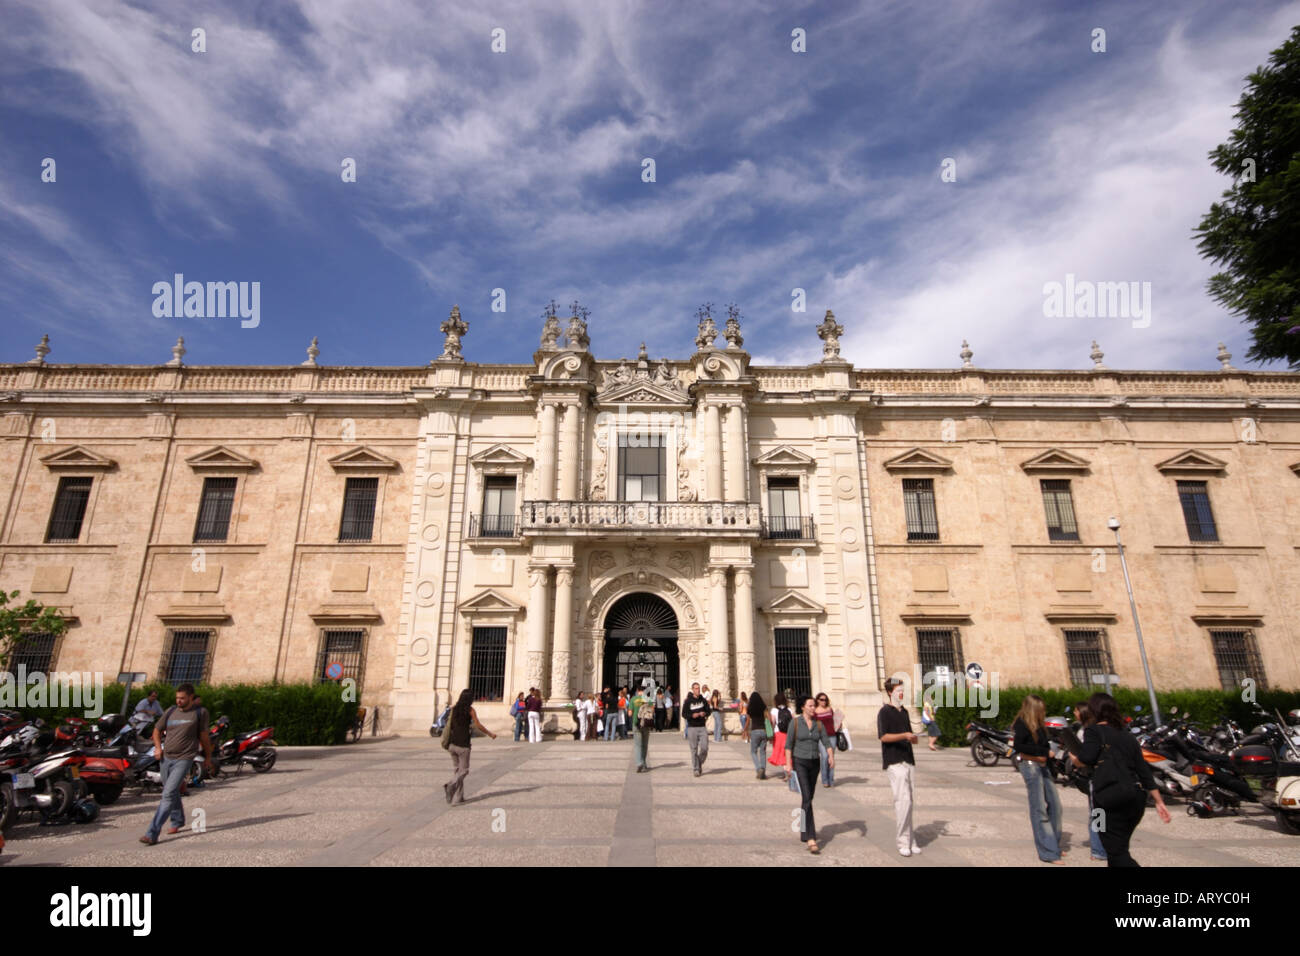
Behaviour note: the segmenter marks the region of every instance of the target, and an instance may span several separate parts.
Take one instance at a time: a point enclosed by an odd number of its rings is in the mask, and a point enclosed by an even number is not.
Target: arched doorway
[[[602,687],[638,686],[647,677],[659,685],[670,686],[679,691],[679,659],[677,641],[677,617],[671,606],[660,597],[646,593],[632,593],[621,598],[610,608],[605,621],[605,646]]]

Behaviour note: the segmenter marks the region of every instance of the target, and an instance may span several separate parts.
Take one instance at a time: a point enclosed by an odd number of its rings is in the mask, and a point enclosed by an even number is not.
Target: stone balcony
[[[517,534],[525,537],[541,535],[603,536],[609,534],[655,535],[668,534],[680,537],[704,536],[722,534],[757,538],[762,533],[763,523],[760,504],[744,502],[604,502],[582,501],[525,501],[514,527]]]

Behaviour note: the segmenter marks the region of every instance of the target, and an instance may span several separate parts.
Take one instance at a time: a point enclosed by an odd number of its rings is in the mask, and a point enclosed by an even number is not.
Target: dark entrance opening
[[[674,611],[662,598],[646,593],[634,593],[619,599],[607,613],[602,687],[636,686],[649,677],[656,685],[671,686],[679,693],[679,658],[677,640],[677,621]]]

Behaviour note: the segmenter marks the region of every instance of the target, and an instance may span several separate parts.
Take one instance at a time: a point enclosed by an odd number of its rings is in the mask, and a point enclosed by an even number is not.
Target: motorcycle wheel
[[[50,818],[57,818],[66,814],[76,800],[76,791],[70,781],[60,780],[53,783],[52,790],[55,800],[49,812]]]
[[[1281,832],[1291,835],[1300,835],[1300,813],[1282,811],[1276,809],[1275,816]]]
[[[264,759],[258,762],[251,764],[255,773],[265,773],[272,769],[275,764],[277,755],[275,751],[270,751],[268,756]]]
[[[976,740],[971,747],[972,756],[976,763],[982,766],[995,766],[999,759],[999,754],[985,741],[981,738]]]
[[[107,806],[113,804],[121,795],[123,788],[120,784],[116,786],[99,786],[91,789],[91,794],[96,803],[102,806]]]
[[[0,785],[0,832],[7,830],[12,823],[16,813],[12,791],[9,784]]]

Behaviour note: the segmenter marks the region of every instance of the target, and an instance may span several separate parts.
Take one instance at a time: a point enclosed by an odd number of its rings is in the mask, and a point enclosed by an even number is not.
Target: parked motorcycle
[[[1294,741],[1291,727],[1278,715],[1277,723],[1268,722],[1256,728],[1230,756],[1234,766],[1250,783],[1262,804],[1273,811],[1280,830],[1288,835],[1300,835],[1300,747]],[[1298,711],[1292,711],[1289,716],[1295,717]]]
[[[88,822],[96,817],[97,809],[86,808],[87,786],[80,778],[80,765],[84,757],[78,749],[52,749],[55,742],[54,732],[42,727],[34,734],[12,734],[0,749],[0,830],[8,826],[19,812],[32,812],[40,814],[43,825],[67,821]]]
[[[995,766],[1000,759],[1010,759],[1013,748],[1013,734],[1009,731],[998,730],[988,725],[973,721],[966,725],[968,742],[970,743],[972,756],[976,763],[982,766]]]
[[[235,766],[237,772],[247,763],[256,773],[264,773],[272,769],[277,759],[276,743],[273,739],[274,727],[270,726],[235,735],[229,739],[218,743],[218,739],[229,727],[229,718],[222,715],[208,732],[214,743],[214,760],[213,775],[219,774],[223,767]]]

